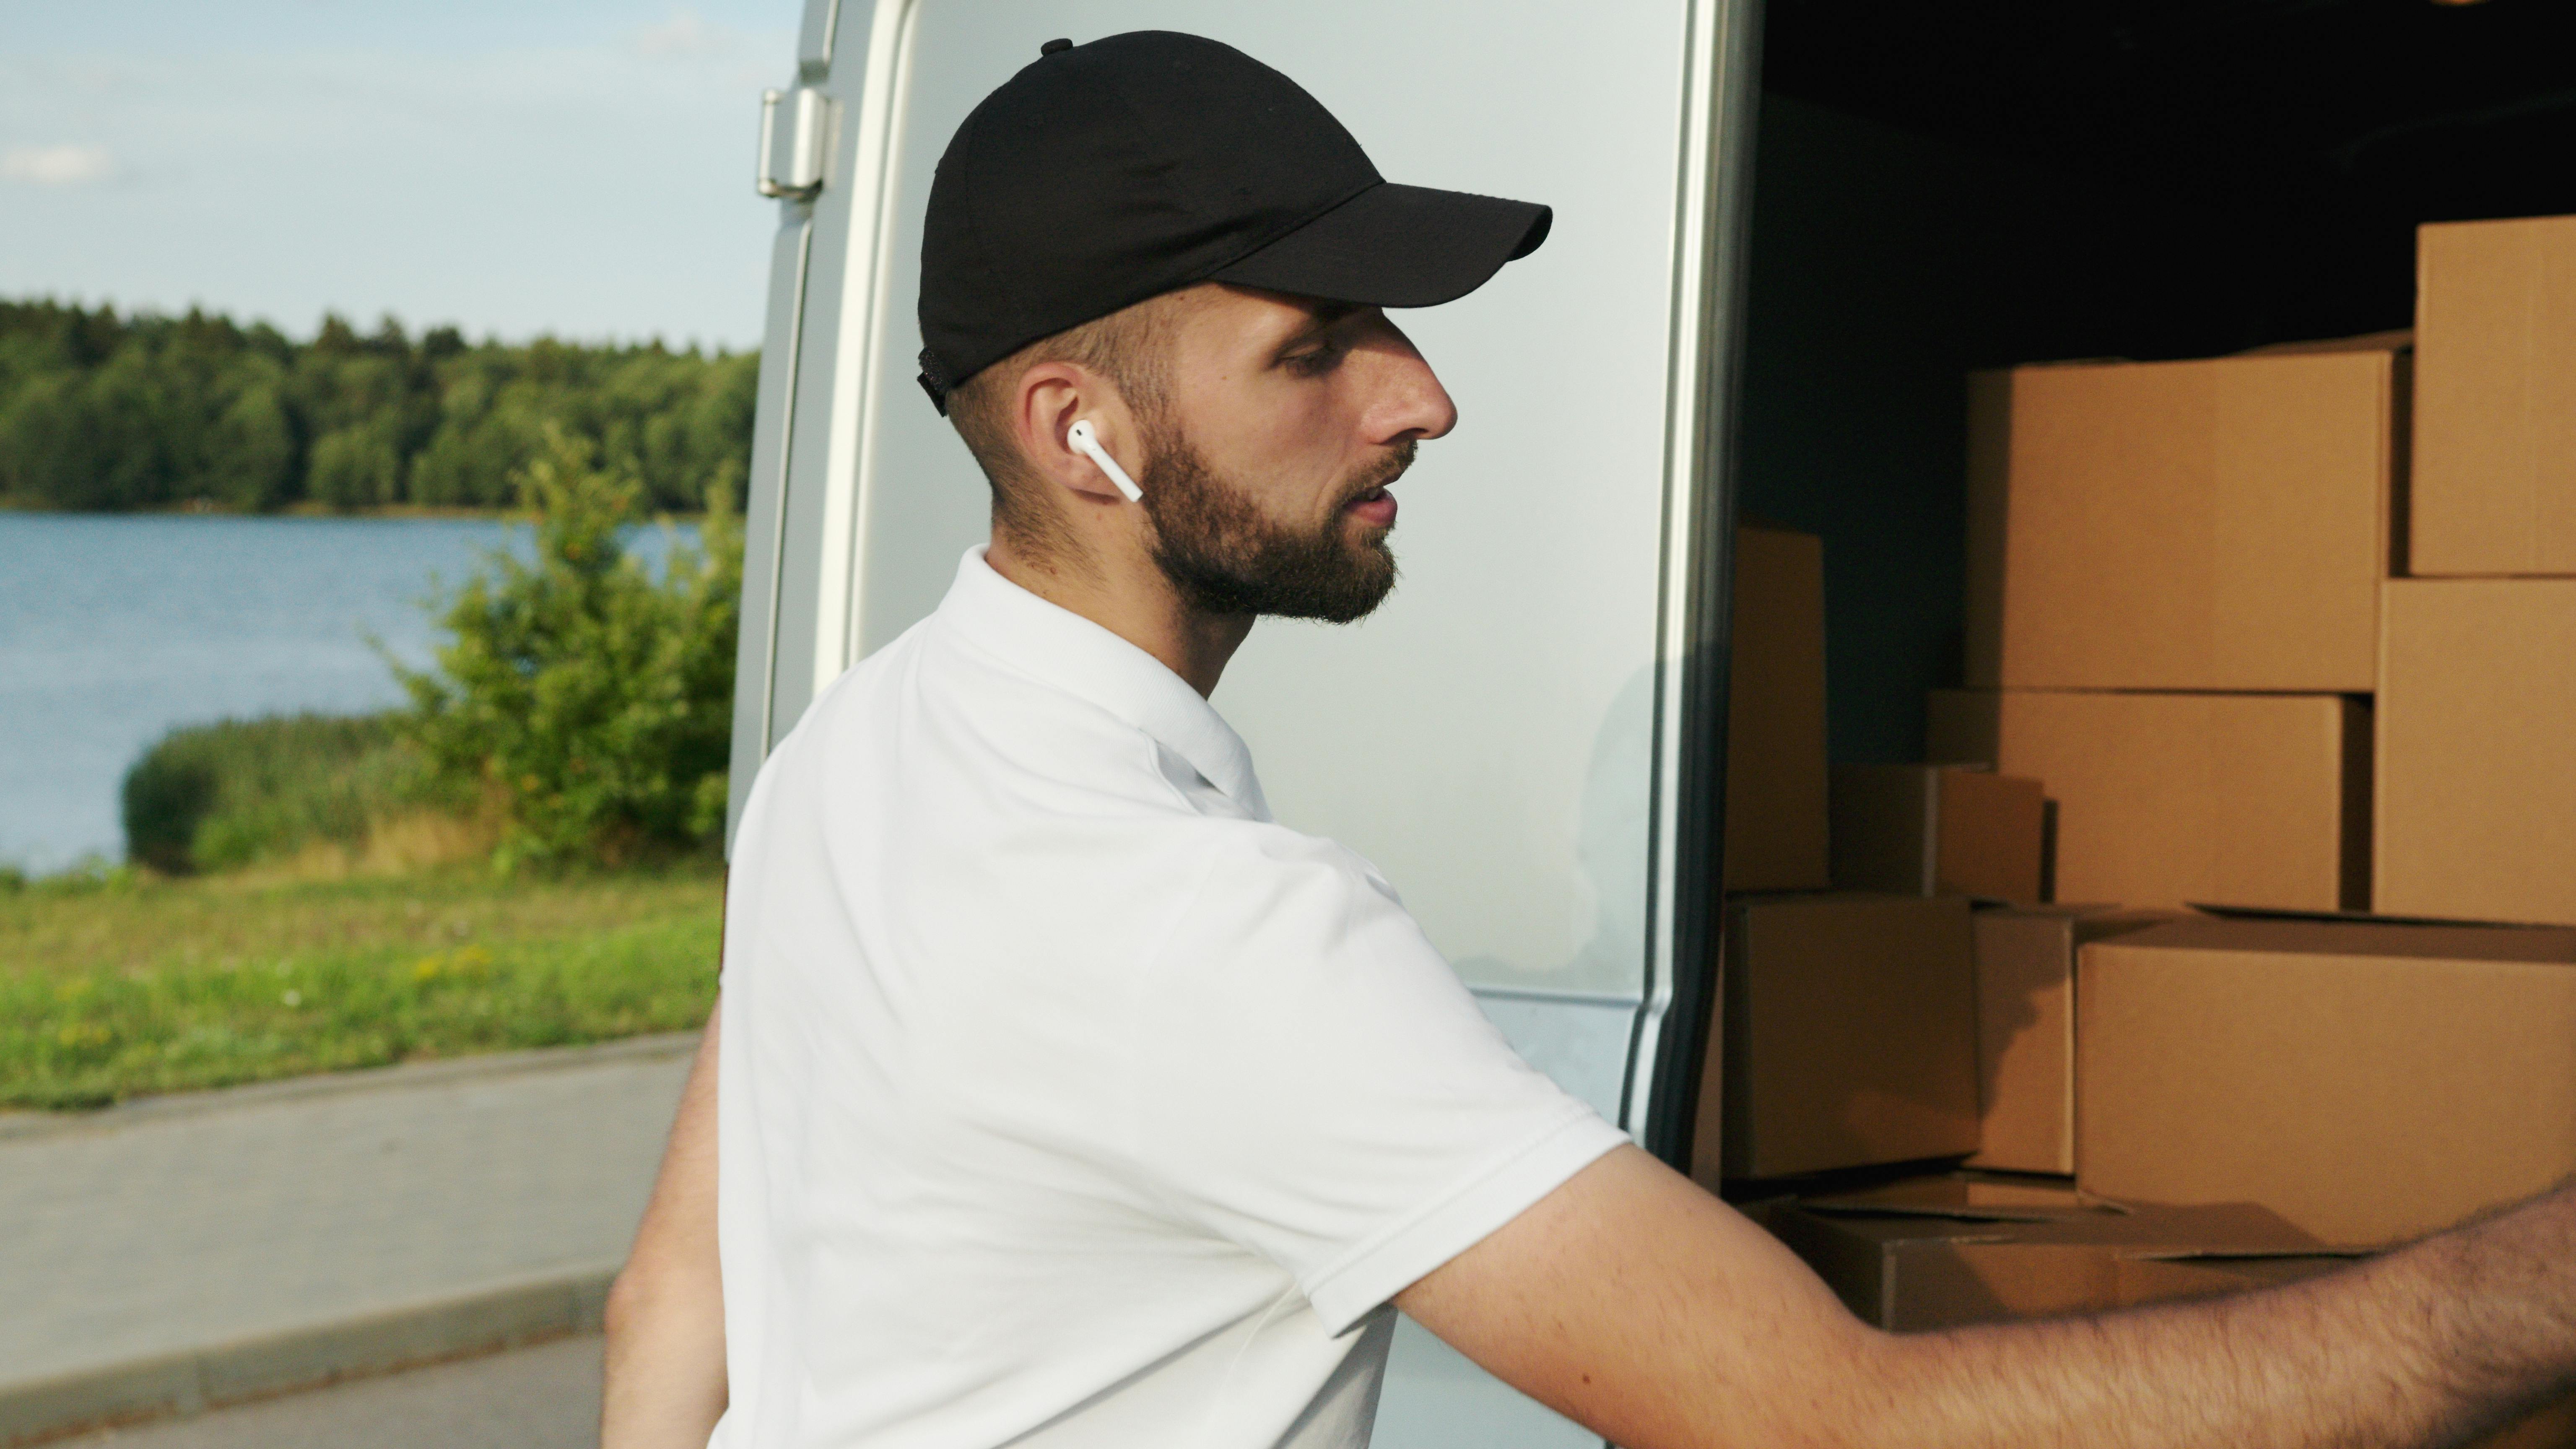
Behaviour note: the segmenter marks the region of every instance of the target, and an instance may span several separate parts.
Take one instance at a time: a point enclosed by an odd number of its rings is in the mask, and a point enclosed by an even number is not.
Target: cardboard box
[[[2394,581],[2387,586],[2382,693],[2379,697],[2375,909],[2388,914],[2576,925],[2576,717],[2576,579]]]
[[[2039,1220],[1919,1211],[1885,1212],[1864,1200],[1815,1199],[1769,1214],[1769,1229],[1813,1268],[1859,1318],[1890,1331],[1913,1332],[2068,1313],[2106,1311],[2148,1303],[2258,1287],[2315,1275],[2350,1261],[2260,1207],[2238,1204],[2191,1208],[2092,1206]]]
[[[2041,782],[1955,766],[1858,764],[1835,766],[1832,775],[1830,836],[1833,883],[1838,889],[1917,894],[1956,894],[1983,899],[2030,902],[2042,899],[2046,804]]]
[[[1824,894],[1739,900],[1728,907],[1722,977],[1725,1000],[1720,1064],[1722,1140],[1714,1153],[1703,1140],[1697,1160],[1720,1162],[1726,1178],[1771,1177],[1967,1154],[1978,1147],[1975,1017],[1968,903],[1955,897]]]
[[[2192,919],[2089,944],[2081,950],[2077,996],[2078,1183],[2105,1196],[2179,1203],[2254,1202],[2329,1243],[2375,1245],[2410,1239],[2543,1190],[2576,1168],[2576,930]]]
[[[1800,1256],[1859,1318],[1890,1331],[1925,1331],[2067,1313],[2102,1312],[2286,1285],[2336,1270],[2355,1261],[2353,1252],[2327,1247],[2261,1207],[2238,1203],[2186,1208],[2115,1204],[2078,1193],[1931,1178],[1841,1197],[1761,1203],[1759,1222]],[[2565,1449],[2576,1444],[2576,1398],[2559,1402],[2477,1443],[2474,1449]]]
[[[2373,685],[2378,584],[2391,566],[2390,501],[2403,460],[2404,333],[2195,361],[2040,365],[1971,377],[1968,488],[1967,680],[1974,687],[2367,692]]]
[[[1749,525],[1737,531],[1734,561],[1723,884],[1728,891],[1824,889],[1830,882],[1827,836],[1828,800],[1822,550],[1815,536]]]
[[[2576,216],[2426,225],[2419,230],[2417,315],[2419,343],[2408,572],[2420,575],[2576,574]]]
[[[2054,1174],[2075,1172],[2075,964],[2080,946],[2175,919],[2172,913],[2125,911],[2103,906],[2044,906],[1981,908],[1971,919],[1977,992],[1981,1120],[1980,1150],[1967,1161],[1980,1168]]]
[[[1934,691],[1930,702],[1928,744],[1937,759],[1992,764],[2006,774],[2041,779],[2055,805],[2054,892],[2058,899],[2118,901],[2145,909],[2208,903],[2313,910],[2366,909],[2369,901],[2369,703],[2343,696]]]

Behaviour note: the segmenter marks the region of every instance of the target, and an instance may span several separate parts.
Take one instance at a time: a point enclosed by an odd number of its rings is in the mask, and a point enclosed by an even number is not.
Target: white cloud
[[[61,144],[12,146],[0,154],[0,179],[54,187],[74,187],[109,183],[122,177],[125,171],[114,152],[104,145]]]
[[[654,56],[700,56],[721,54],[731,50],[737,37],[727,29],[709,24],[689,7],[674,7],[665,21],[633,32],[630,39],[635,49],[644,54]]]

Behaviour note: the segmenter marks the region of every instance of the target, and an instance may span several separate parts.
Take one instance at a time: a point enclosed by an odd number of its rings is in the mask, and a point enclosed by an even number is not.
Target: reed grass
[[[435,794],[426,758],[400,736],[393,714],[348,717],[302,714],[176,728],[147,749],[127,772],[120,800],[130,860],[166,874],[230,871],[295,859],[335,856],[354,863],[389,854],[379,837],[418,838],[423,817],[446,816],[463,832],[474,823],[468,803]],[[401,865],[442,864],[444,859],[416,859],[420,852],[395,850]],[[462,840],[449,859],[479,852]]]

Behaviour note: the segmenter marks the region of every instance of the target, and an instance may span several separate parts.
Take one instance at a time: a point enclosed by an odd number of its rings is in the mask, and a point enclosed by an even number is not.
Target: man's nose
[[[1407,439],[1437,439],[1453,429],[1457,421],[1457,407],[1426,360],[1408,345],[1388,356],[1382,384],[1384,391],[1373,411],[1372,441],[1389,444]]]

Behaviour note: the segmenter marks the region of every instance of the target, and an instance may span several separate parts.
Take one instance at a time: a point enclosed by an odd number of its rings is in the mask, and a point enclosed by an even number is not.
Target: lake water
[[[500,521],[0,514],[0,862],[52,871],[90,854],[122,858],[117,792],[125,771],[144,748],[174,726],[277,713],[370,711],[399,704],[403,693],[365,638],[370,631],[410,667],[425,666],[444,637],[419,604],[441,578],[450,586],[477,570],[489,549],[527,549],[527,529]],[[666,535],[651,527],[632,536],[637,554],[658,560]]]

